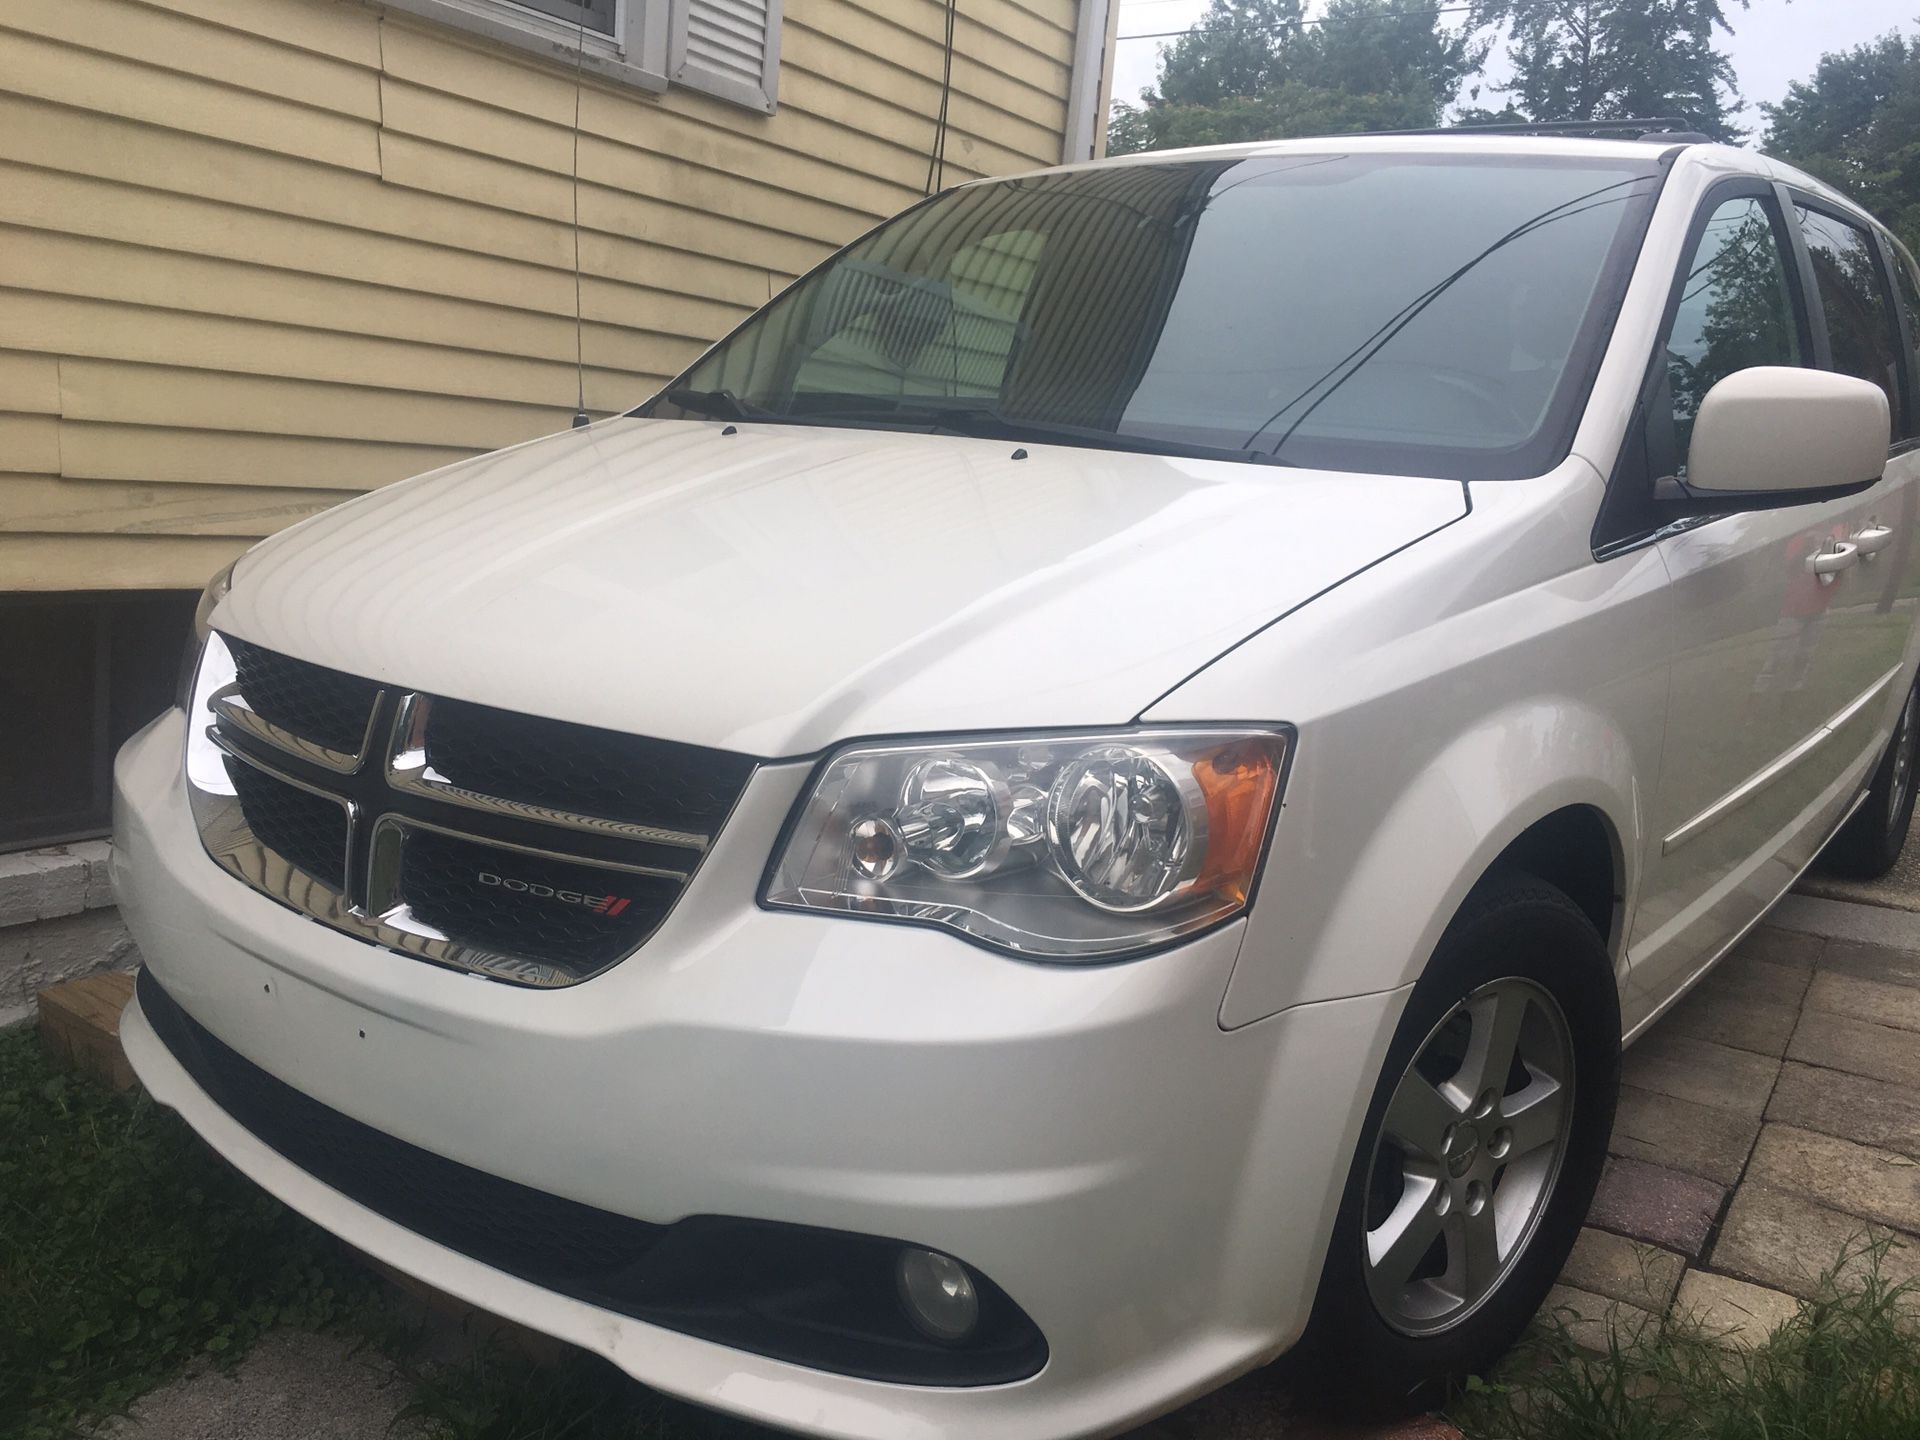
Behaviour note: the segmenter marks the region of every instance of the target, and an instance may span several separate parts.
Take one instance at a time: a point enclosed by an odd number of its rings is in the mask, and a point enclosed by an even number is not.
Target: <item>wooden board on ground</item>
[[[135,1085],[134,1075],[119,1043],[119,1016],[133,993],[134,977],[121,971],[97,974],[43,989],[38,993],[38,1025],[44,1044],[55,1057],[123,1091]]]

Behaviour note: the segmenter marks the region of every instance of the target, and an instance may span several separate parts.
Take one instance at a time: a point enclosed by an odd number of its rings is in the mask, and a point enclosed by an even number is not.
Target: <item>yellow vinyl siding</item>
[[[135,484],[100,482],[78,485],[49,476],[16,476],[0,482],[6,506],[0,513],[0,533],[44,533],[177,534],[184,525],[201,534],[257,536],[261,525],[276,527],[290,524],[348,496],[342,492],[301,489],[181,484]]]
[[[575,79],[561,64],[354,0],[0,0],[0,590],[194,586],[249,542],[355,492],[565,426],[575,400]],[[578,243],[587,406],[600,415],[636,402],[799,272],[922,193],[939,102],[945,10],[942,0],[787,0],[778,112],[770,117],[679,87],[659,97],[589,78],[578,96]],[[1061,148],[1078,0],[972,0],[958,17],[945,180],[1053,164]]]

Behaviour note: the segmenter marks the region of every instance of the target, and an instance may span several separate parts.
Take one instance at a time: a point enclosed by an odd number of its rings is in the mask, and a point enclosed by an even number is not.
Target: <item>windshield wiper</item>
[[[1241,461],[1284,466],[1289,464],[1264,451],[1194,443],[1057,422],[1036,421],[1007,415],[992,407],[903,404],[811,410],[783,417],[811,424],[880,424],[929,429],[973,437],[1116,450],[1122,452]]]
[[[744,420],[777,419],[785,418],[743,400],[729,389],[701,390],[684,386],[670,386],[659,394],[658,398],[688,413],[719,419]]]

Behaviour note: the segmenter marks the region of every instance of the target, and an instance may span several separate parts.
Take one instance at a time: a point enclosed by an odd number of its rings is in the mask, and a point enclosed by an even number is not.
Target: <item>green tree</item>
[[[1505,27],[1513,79],[1495,90],[1509,97],[1509,110],[1536,121],[1577,120],[1674,116],[1685,119],[1690,127],[1722,140],[1737,140],[1744,134],[1731,120],[1741,104],[1730,59],[1715,47],[1716,32],[1733,33],[1726,14],[1728,2],[1745,8],[1749,0],[1477,0],[1471,19],[1475,27]],[[1493,118],[1483,111],[1470,118]]]
[[[1911,249],[1920,249],[1920,41],[1891,34],[1844,52],[1824,54],[1810,80],[1792,83],[1783,102],[1761,107],[1769,120],[1763,143],[1765,150],[1802,168],[1849,194],[1891,226]]]
[[[1141,106],[1117,104],[1109,125],[1109,153],[1290,136],[1433,126],[1466,78],[1483,63],[1488,46],[1465,31],[1443,28],[1436,6],[1409,6],[1402,0],[1330,0],[1323,13],[1307,24],[1305,0],[1215,0],[1195,28],[1163,49],[1158,84],[1143,93]]]

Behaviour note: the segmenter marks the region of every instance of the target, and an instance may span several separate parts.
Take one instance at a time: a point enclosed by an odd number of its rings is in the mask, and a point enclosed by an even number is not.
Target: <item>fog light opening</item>
[[[917,1329],[930,1338],[945,1344],[960,1344],[974,1332],[979,1318],[979,1296],[972,1280],[964,1265],[948,1256],[922,1248],[910,1247],[901,1250],[896,1266],[897,1286],[904,1311]]]

